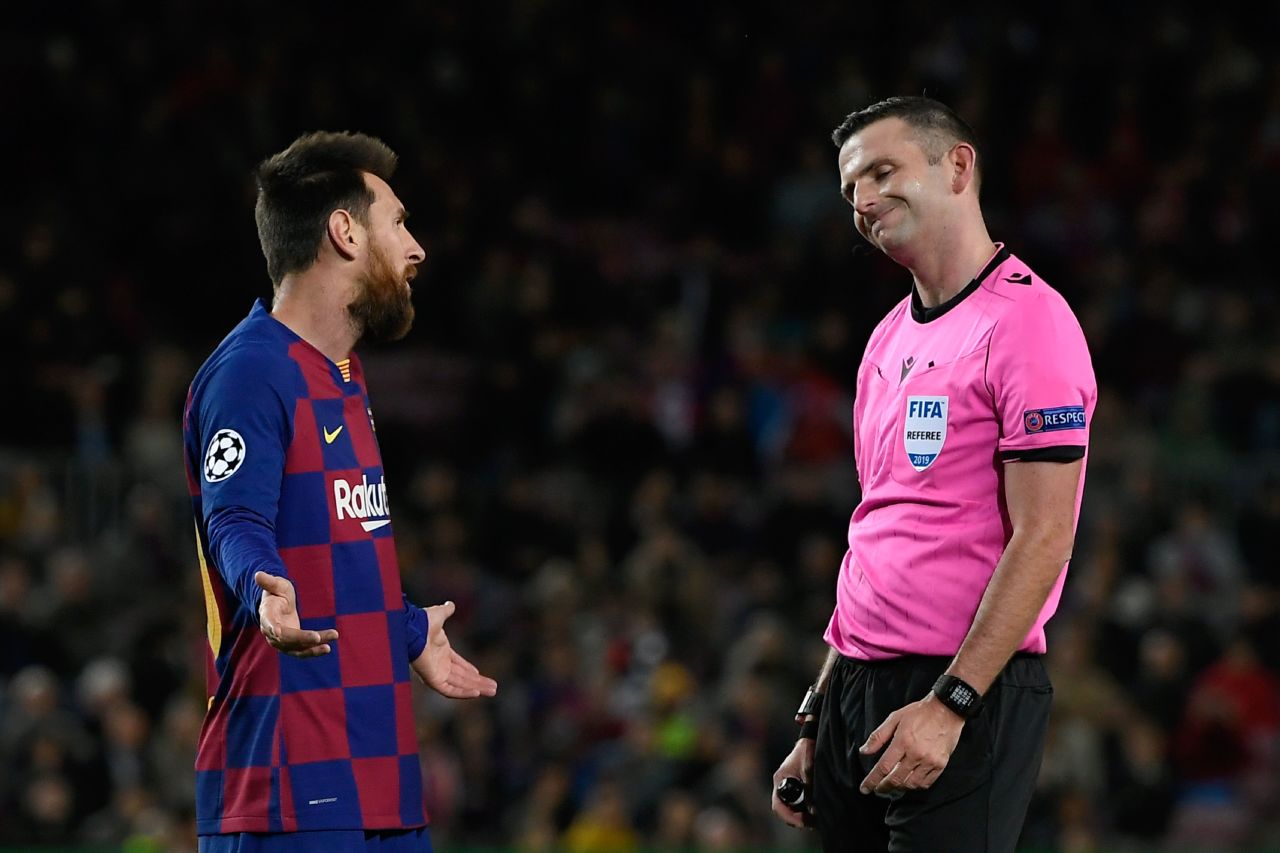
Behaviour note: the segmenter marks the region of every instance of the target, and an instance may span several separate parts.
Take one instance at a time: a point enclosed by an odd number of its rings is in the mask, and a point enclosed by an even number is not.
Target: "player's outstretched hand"
[[[443,604],[425,608],[429,624],[426,644],[421,654],[411,664],[413,671],[422,682],[446,697],[462,699],[496,695],[497,682],[480,674],[477,668],[453,649],[444,630],[444,623],[456,610],[454,603],[450,601]]]
[[[314,631],[301,629],[296,606],[296,596],[293,584],[287,579],[260,571],[255,574],[254,580],[263,591],[258,612],[260,630],[270,645],[279,651],[296,657],[305,658],[328,654],[331,650],[329,643],[338,640],[338,632],[333,629]]]

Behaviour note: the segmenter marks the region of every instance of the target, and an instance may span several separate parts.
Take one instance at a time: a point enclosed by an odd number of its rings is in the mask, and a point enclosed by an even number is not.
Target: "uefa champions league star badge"
[[[215,434],[207,450],[204,465],[204,476],[206,481],[212,484],[226,480],[239,470],[245,458],[246,445],[239,433],[231,429],[220,429]]]
[[[904,445],[908,460],[916,471],[923,471],[931,466],[940,453],[946,438],[947,430],[948,396],[908,396],[906,403],[906,415],[904,431]]]

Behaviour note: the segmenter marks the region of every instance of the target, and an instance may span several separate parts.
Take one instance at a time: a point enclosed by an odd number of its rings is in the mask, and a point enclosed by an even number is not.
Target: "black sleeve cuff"
[[[1022,461],[1071,462],[1084,458],[1086,447],[1082,445],[1061,445],[1037,448],[1001,451],[999,455],[1002,462]]]

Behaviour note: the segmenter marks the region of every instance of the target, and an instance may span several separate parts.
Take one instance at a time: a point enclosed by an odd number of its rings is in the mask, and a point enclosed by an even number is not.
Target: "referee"
[[[926,97],[893,97],[853,113],[834,131],[842,194],[853,207],[860,235],[913,274],[912,291],[875,327],[858,369],[853,448],[863,497],[851,517],[832,619],[825,634],[830,653],[797,713],[801,736],[774,776],[773,812],[790,825],[814,824],[827,851],[1014,851],[1042,757],[1052,691],[1042,660],[1045,624],[1057,608],[1078,518],[1096,384],[1081,327],[1064,299],[1021,260],[989,237],[979,202],[982,162],[973,132],[950,108]],[[789,776],[802,780],[810,793],[797,810],[782,802],[776,790]]]

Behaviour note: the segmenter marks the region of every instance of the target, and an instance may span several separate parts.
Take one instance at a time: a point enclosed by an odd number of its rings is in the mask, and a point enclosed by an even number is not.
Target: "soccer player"
[[[270,311],[260,300],[214,351],[193,379],[184,413],[185,456],[207,612],[209,701],[197,755],[197,828],[201,853],[429,851],[409,673],[448,698],[494,696],[497,685],[453,649],[443,627],[455,606],[415,607],[402,593],[383,466],[360,361],[351,350],[362,341],[399,339],[413,320],[410,283],[425,254],[405,226],[406,211],[388,184],[397,158],[383,142],[361,134],[313,133],[264,161],[257,170],[256,222],[275,296]]]
[[[801,736],[774,776],[775,786],[792,776],[811,786],[805,809],[791,810],[773,793],[773,812],[794,827],[812,820],[827,851],[1012,851],[1018,839],[1042,756],[1052,690],[1042,663],[1046,622],[1056,609],[1072,548],[1096,387],[1084,333],[1066,302],[1025,263],[989,237],[979,203],[982,160],[972,131],[949,107],[923,97],[895,97],[851,114],[834,133],[842,194],[853,207],[856,228],[866,240],[913,274],[913,288],[873,331],[857,374],[853,448],[862,492],[848,529],[848,549],[838,575],[835,612],[825,633],[829,656],[797,713]]]

